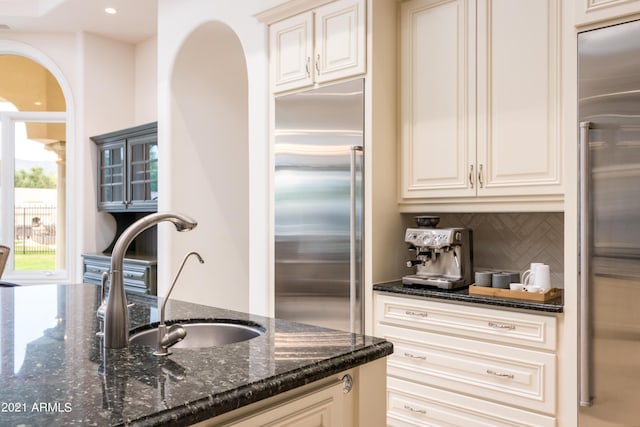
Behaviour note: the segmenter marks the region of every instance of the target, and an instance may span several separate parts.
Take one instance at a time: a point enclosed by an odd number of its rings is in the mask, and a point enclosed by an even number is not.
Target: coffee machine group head
[[[473,272],[472,261],[472,234],[470,229],[464,228],[435,228],[440,218],[420,216],[415,218],[419,226],[415,228],[408,228],[405,233],[405,242],[409,244],[409,250],[414,252],[414,259],[407,261],[407,267],[415,267],[415,274],[404,276],[402,280],[404,285],[414,285],[440,288],[445,289],[453,289],[467,286],[472,283]]]

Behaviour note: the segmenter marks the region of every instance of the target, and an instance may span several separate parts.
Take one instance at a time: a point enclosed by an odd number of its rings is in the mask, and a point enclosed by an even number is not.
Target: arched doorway
[[[67,97],[58,71],[44,56],[28,47],[4,42],[0,47],[0,150],[2,182],[0,189],[1,218],[0,241],[11,248],[11,255],[2,278],[20,283],[35,283],[69,279],[68,257],[67,196],[66,188],[68,139],[67,118]]]
[[[207,263],[201,268],[185,269],[182,289],[177,289],[175,298],[245,311],[249,309],[249,204],[248,83],[245,54],[237,36],[229,26],[220,22],[209,22],[195,29],[185,41],[176,57],[171,78],[171,115],[168,135],[159,135],[161,191],[166,199],[166,208],[183,212],[192,216],[199,222],[198,228],[184,236],[160,232],[161,240],[171,242],[168,248],[159,248],[160,255],[165,250],[170,251],[170,256],[164,258],[176,265],[187,250],[199,250]],[[159,287],[164,288],[160,277]]]

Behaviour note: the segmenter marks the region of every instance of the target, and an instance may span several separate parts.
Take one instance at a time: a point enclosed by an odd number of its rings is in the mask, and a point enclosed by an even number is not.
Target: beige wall
[[[168,228],[159,229],[159,271],[158,288],[161,295],[167,288],[185,252],[189,250],[202,251],[206,264],[185,269],[175,298],[261,314],[273,314],[272,298],[269,286],[269,246],[270,214],[269,195],[270,157],[268,129],[269,105],[267,29],[252,15],[281,1],[250,0],[235,3],[233,8],[224,0],[187,0],[180,2],[159,0],[158,25],[158,110],[160,157],[160,210],[178,210],[194,216],[200,223],[198,228],[187,234],[179,234]],[[183,68],[190,60],[195,82],[203,76],[202,70],[210,70],[210,79],[193,93],[193,103],[189,106],[182,102],[189,88],[185,86],[188,75]],[[230,37],[226,45],[217,44],[213,39],[206,43],[207,31]],[[222,77],[216,73],[216,63],[221,70],[229,65],[228,60],[237,65],[231,76]],[[228,109],[246,109],[246,113],[229,114],[217,96],[228,96]],[[194,44],[200,45],[199,57],[190,59],[180,56],[191,52]],[[229,86],[246,92],[233,95],[226,92]],[[242,150],[246,150],[246,159],[240,160]],[[203,136],[204,129],[211,130],[207,138]],[[244,62],[244,73],[240,69],[239,62]],[[219,122],[219,118],[227,118],[226,123]],[[203,95],[212,98],[208,104]]]
[[[135,45],[135,124],[142,124],[157,121],[157,37],[152,37]]]

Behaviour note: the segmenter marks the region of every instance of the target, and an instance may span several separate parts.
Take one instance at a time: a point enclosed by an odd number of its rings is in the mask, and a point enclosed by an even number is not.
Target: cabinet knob
[[[353,386],[353,379],[351,375],[349,374],[345,374],[341,379],[341,380],[343,384],[343,391],[345,394],[350,392],[352,390]]]

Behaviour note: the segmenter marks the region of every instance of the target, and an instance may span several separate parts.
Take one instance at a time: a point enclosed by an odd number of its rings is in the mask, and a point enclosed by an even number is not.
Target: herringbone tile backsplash
[[[542,262],[550,265],[552,287],[563,288],[563,271],[564,267],[563,250],[564,241],[563,237],[564,229],[563,213],[467,213],[455,214],[451,213],[441,214],[425,213],[425,215],[433,215],[440,216],[441,220],[438,227],[464,227],[469,228],[473,231],[474,270],[491,269],[513,271],[525,271],[531,262]],[[412,216],[407,214],[405,220],[407,227],[416,226]]]

